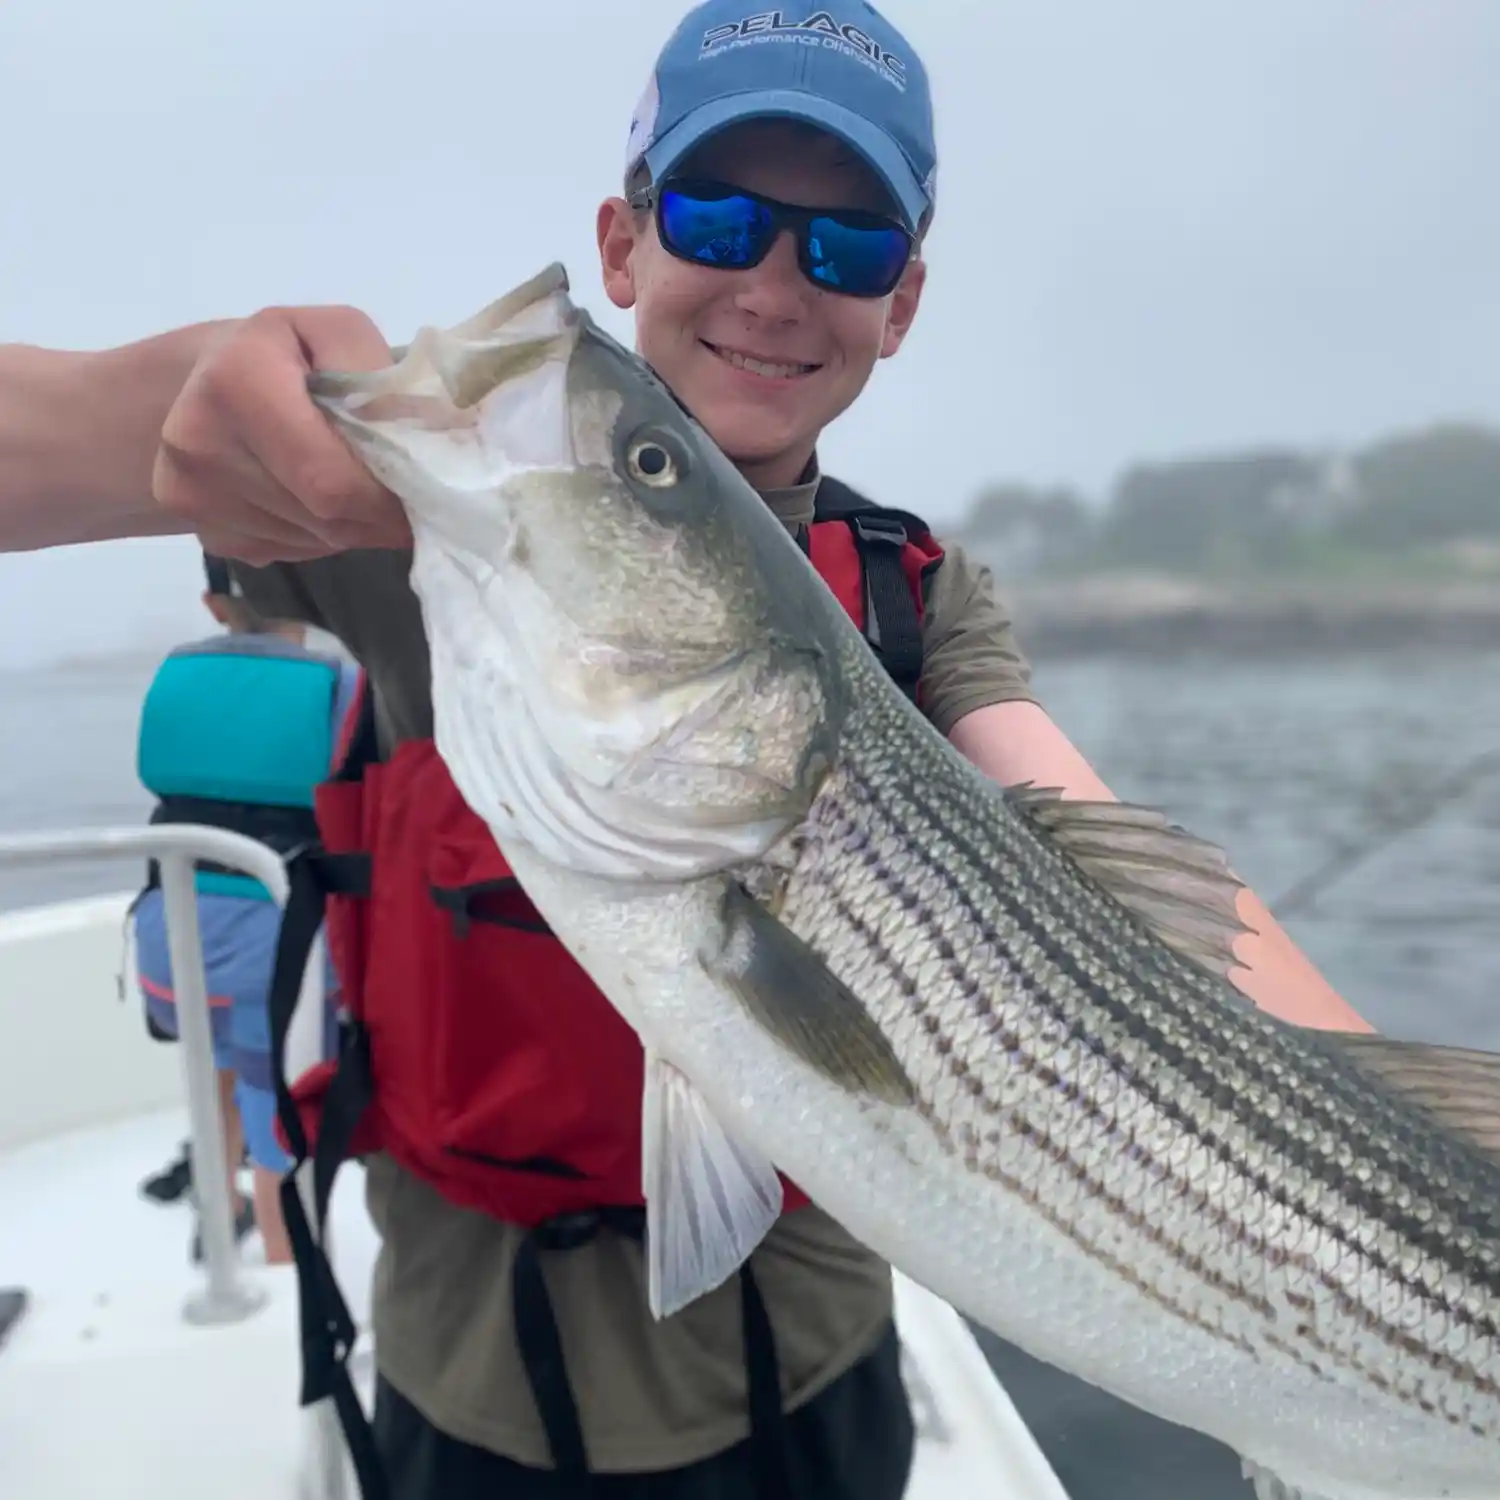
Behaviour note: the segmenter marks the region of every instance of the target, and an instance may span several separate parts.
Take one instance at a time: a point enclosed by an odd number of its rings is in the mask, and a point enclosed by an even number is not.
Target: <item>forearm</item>
[[[23,551],[73,543],[178,532],[186,527],[159,512],[152,499],[152,472],[163,422],[206,343],[224,324],[199,324],[111,350],[77,353],[17,345],[0,345],[0,551]]]
[[[1228,976],[1237,987],[1260,1008],[1295,1024],[1333,1030],[1369,1032],[1375,1030],[1327,981],[1249,888],[1242,890],[1237,903],[1238,914],[1249,931],[1235,942],[1235,954],[1242,966]]]

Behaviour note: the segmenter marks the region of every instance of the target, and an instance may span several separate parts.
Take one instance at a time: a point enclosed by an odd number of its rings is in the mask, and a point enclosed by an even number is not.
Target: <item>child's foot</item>
[[[164,1205],[176,1203],[190,1191],[192,1184],[191,1152],[188,1144],[184,1143],[179,1157],[161,1171],[143,1180],[139,1187],[142,1195],[151,1201]]]

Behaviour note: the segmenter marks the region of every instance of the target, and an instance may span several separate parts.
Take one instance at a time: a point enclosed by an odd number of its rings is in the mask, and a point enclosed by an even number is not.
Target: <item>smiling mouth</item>
[[[822,367],[817,363],[778,362],[757,359],[705,340],[700,340],[704,347],[725,363],[736,369],[769,379],[793,379],[807,376]]]

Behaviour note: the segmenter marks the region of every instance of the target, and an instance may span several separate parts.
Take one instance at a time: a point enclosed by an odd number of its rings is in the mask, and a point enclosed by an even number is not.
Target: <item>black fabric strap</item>
[[[513,876],[460,887],[444,887],[429,883],[429,893],[434,902],[451,916],[455,936],[460,940],[466,938],[474,921],[550,936],[552,929],[540,916],[528,918],[506,913],[501,907],[504,898],[518,894],[525,897],[519,881]]]
[[[891,517],[865,515],[852,517],[850,521],[863,565],[869,606],[874,615],[879,637],[875,647],[888,673],[909,697],[915,698],[923,657],[921,627],[916,605],[901,560],[908,536],[902,522]]]
[[[589,1495],[587,1452],[576,1402],[567,1374],[561,1341],[540,1258],[542,1252],[567,1252],[589,1242],[605,1227],[637,1241],[644,1239],[645,1208],[608,1207],[557,1216],[530,1229],[521,1244],[513,1270],[512,1297],[517,1340],[528,1382],[547,1437],[555,1471],[572,1479],[576,1494]]]
[[[517,1342],[527,1378],[548,1442],[554,1468],[561,1475],[580,1481],[589,1473],[580,1415],[567,1375],[560,1335],[541,1264],[538,1238],[534,1232],[523,1238],[512,1271],[512,1300]],[[587,1494],[587,1486],[578,1483],[579,1493]]]
[[[757,1500],[792,1500],[789,1435],[781,1395],[778,1357],[772,1325],[749,1260],[740,1269],[741,1303],[751,1429],[751,1460],[754,1467]]]
[[[845,520],[850,526],[861,562],[868,605],[876,630],[865,632],[886,671],[907,696],[915,700],[923,664],[923,644],[920,616],[903,565],[903,551],[912,534],[926,533],[925,523],[910,513],[877,506],[841,482],[824,477],[819,484],[815,513],[816,520]]]
[[[346,748],[344,758],[332,779],[341,782],[357,781],[361,779],[366,768],[379,762],[382,758],[379,740],[374,686],[366,673],[360,684],[356,720]]]
[[[324,1103],[316,1146],[312,1151],[314,1215],[310,1221],[296,1179],[309,1158],[309,1143],[285,1074],[286,1043],[308,959],[323,919],[329,890],[355,895],[368,890],[369,863],[360,856],[330,856],[313,847],[295,855],[289,865],[289,897],[282,921],[269,1000],[274,1085],[278,1117],[290,1145],[293,1164],[280,1185],[280,1199],[297,1275],[302,1363],[301,1405],[332,1397],[363,1500],[390,1500],[390,1493],[372,1431],[347,1366],[357,1331],[322,1241],[337,1168],[347,1157],[354,1133],[372,1095],[366,1041],[361,1027],[342,1027],[340,1054]]]
[[[517,1339],[528,1380],[548,1440],[555,1471],[572,1481],[567,1492],[582,1498],[593,1494],[581,1419],[567,1374],[561,1340],[540,1259],[542,1252],[565,1252],[588,1242],[604,1227],[639,1241],[645,1236],[644,1208],[607,1208],[562,1216],[539,1225],[527,1234],[518,1252],[513,1271],[512,1300]],[[756,1500],[789,1500],[792,1494],[788,1428],[782,1402],[778,1359],[773,1328],[749,1260],[744,1262],[739,1277],[751,1433],[749,1446]]]
[[[602,1223],[598,1214],[572,1214],[534,1228],[520,1244],[510,1282],[510,1298],[522,1366],[552,1455],[552,1468],[571,1483],[570,1490],[579,1497],[590,1493],[588,1451],[583,1440],[583,1425],[567,1374],[567,1364],[562,1357],[562,1339],[541,1265],[541,1250],[569,1250],[592,1239]]]
[[[913,512],[878,504],[842,481],[825,476],[820,481],[815,501],[814,519],[818,521],[847,520],[856,515],[871,514],[893,517],[901,523],[909,535],[926,534],[929,530],[925,521]]]

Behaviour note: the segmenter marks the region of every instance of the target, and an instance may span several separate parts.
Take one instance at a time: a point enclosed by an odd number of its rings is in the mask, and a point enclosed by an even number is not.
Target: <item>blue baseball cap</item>
[[[936,172],[936,151],[929,84],[923,63],[905,39],[867,0],[837,0],[825,10],[804,2],[773,9],[757,8],[753,0],[707,0],[691,9],[664,46],[632,121],[626,163],[627,182],[644,162],[654,182],[663,179],[698,143],[727,126],[755,118],[791,118],[811,123],[840,138],[863,158],[889,188],[909,229],[915,231],[933,206]]]

